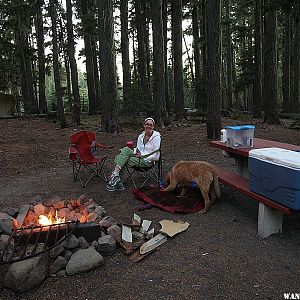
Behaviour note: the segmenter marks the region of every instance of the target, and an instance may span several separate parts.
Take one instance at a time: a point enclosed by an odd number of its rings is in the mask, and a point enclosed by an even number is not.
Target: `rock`
[[[64,241],[63,241],[61,245],[66,249],[72,249],[77,247],[79,243],[78,239],[72,234]]]
[[[9,214],[2,212],[0,212],[0,219],[11,219],[14,218],[9,215]]]
[[[98,247],[98,242],[96,241],[92,241],[91,246],[92,246],[96,248]]]
[[[65,270],[61,270],[57,272],[56,275],[61,277],[66,276],[66,271]]]
[[[112,225],[114,226],[110,226],[107,230],[107,234],[113,237],[115,241],[120,241],[121,239],[122,234],[121,229],[118,225]]]
[[[87,208],[85,209],[87,213],[91,213],[95,211],[96,207],[96,205],[92,204],[85,207]]]
[[[93,211],[96,213],[102,218],[106,216],[107,214],[106,210],[101,206],[96,206],[95,210]]]
[[[56,202],[62,201],[61,200],[61,198],[57,196],[54,196],[56,197],[46,199],[44,203],[43,204],[48,207],[54,206],[52,205]]]
[[[54,274],[60,271],[65,269],[65,268],[68,263],[68,262],[65,257],[59,256],[53,261],[49,268],[49,272],[50,274]]]
[[[39,219],[37,214],[33,211],[28,211],[28,212],[23,222],[23,224],[29,224],[27,225],[34,224],[36,224],[34,225],[38,224],[38,219]]]
[[[79,237],[78,240],[79,242],[78,247],[82,248],[80,249],[85,249],[89,247],[89,245],[85,238],[83,237]]]
[[[77,198],[77,204],[78,206],[82,205],[90,200],[89,199],[87,196],[87,195],[84,194],[82,195],[81,196]]]
[[[1,265],[0,272],[0,290],[1,292],[1,288],[5,287],[4,286],[3,282],[9,266],[9,264],[3,264],[5,265]]]
[[[32,198],[31,203],[33,205],[35,205],[39,203],[43,203],[43,199],[41,195],[38,194],[36,195]]]
[[[34,212],[39,216],[41,215],[45,215],[47,214],[46,207],[42,204],[40,203],[36,205],[33,208]]]
[[[69,208],[63,208],[59,210],[59,217],[62,218],[67,218],[71,211]]]
[[[36,286],[42,283],[45,278],[46,278],[48,271],[49,262],[49,258],[48,253],[44,253],[38,256],[17,262],[12,263],[9,267],[3,282],[4,286],[18,292],[24,292],[31,289]]]
[[[99,222],[102,218],[95,212],[91,212],[93,213],[89,213],[87,217],[87,221],[89,222],[93,222],[97,221]]]
[[[5,249],[10,237],[11,236],[3,234],[1,235],[0,236],[0,251],[4,250]],[[12,249],[14,245],[14,241],[13,238],[10,242],[9,248],[11,248]]]
[[[109,235],[105,235],[105,236],[99,238],[98,241],[97,251],[102,255],[111,255],[115,252],[116,248],[116,242],[113,237]]]
[[[107,216],[103,218],[99,223],[101,227],[107,228],[113,225],[117,225],[117,222],[115,218],[114,220],[114,218],[110,216]]]
[[[72,255],[73,255],[72,251],[68,250],[66,250],[63,256],[66,260],[69,260]]]
[[[2,232],[7,235],[10,235],[11,234],[13,230],[12,217],[9,216],[9,218],[4,218],[2,219],[1,217],[0,222],[0,232]]]
[[[19,211],[18,208],[6,207],[2,209],[2,212],[5,213],[14,218],[16,217]]]
[[[59,245],[55,247],[50,250],[50,256],[51,258],[55,258],[61,255],[65,250],[64,246],[61,244],[59,244]]]
[[[53,203],[53,207],[56,209],[61,209],[65,207],[65,201],[63,200],[59,200],[61,201],[57,201]]]
[[[79,250],[71,256],[71,257],[66,267],[66,272],[68,275],[72,275],[80,273],[83,273],[99,266],[103,264],[104,260],[102,256],[96,251],[94,247],[90,247],[87,249],[83,249]]]

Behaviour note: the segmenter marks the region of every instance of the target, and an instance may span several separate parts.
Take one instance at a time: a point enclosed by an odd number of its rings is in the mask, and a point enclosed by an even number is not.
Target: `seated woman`
[[[155,123],[154,119],[150,118],[146,118],[144,121],[144,131],[138,136],[137,145],[135,149],[129,147],[125,147],[121,149],[119,154],[115,157],[115,161],[116,165],[109,179],[109,181],[106,187],[107,191],[114,191],[125,190],[121,179],[125,169],[125,166],[132,167],[134,166],[149,167],[153,164],[153,161],[159,161],[160,152],[158,150],[160,149],[161,137],[160,133],[154,130]]]

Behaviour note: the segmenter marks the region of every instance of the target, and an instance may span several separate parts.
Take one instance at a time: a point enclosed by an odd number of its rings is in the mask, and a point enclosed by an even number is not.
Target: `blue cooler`
[[[258,149],[250,150],[248,160],[249,182],[249,190],[261,195],[290,208],[296,210],[300,210],[300,154],[299,152],[278,148],[264,148],[262,149]]]

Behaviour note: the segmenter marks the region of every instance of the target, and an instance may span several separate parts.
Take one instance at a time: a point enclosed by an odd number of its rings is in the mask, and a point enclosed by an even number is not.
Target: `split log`
[[[160,233],[145,243],[140,247],[140,253],[142,254],[146,254],[146,253],[151,251],[158,247],[167,241],[167,237],[163,234]]]

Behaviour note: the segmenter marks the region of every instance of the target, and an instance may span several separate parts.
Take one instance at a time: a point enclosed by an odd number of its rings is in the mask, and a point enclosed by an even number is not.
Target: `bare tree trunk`
[[[207,6],[206,20],[207,24],[207,64],[210,68],[207,68],[207,94],[208,98],[207,117],[206,127],[207,131],[207,135],[208,139],[220,139],[221,123],[221,115],[220,111],[221,95],[221,84],[220,80],[221,76],[221,10],[221,0],[207,0],[206,4]]]

